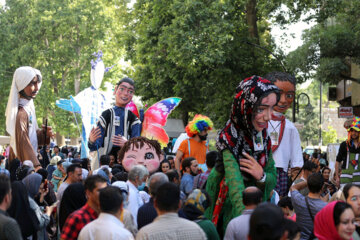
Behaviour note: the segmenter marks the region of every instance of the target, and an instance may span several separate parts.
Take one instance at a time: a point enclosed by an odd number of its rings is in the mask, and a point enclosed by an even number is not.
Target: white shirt
[[[127,182],[126,182],[129,187],[129,195],[128,206],[125,208],[129,211],[130,211],[135,220],[135,224],[137,225],[137,220],[136,222],[137,217],[138,209],[144,204],[139,192],[139,191],[135,185],[133,184],[128,180]]]
[[[100,169],[107,168],[109,171],[110,172],[113,170],[108,166],[110,165],[101,165],[103,166],[99,166],[101,167],[99,168],[95,170],[94,170],[92,174],[94,175],[98,175],[97,174]]]
[[[124,227],[123,223],[117,218],[114,215],[106,213],[100,213],[99,217],[93,221],[84,226],[84,227],[80,232],[79,237],[78,235],[78,240],[100,240],[104,239],[109,240],[125,240],[134,239],[132,234],[126,229]]]
[[[275,152],[273,152],[273,156],[275,163],[276,168],[283,168],[284,171],[287,172],[289,164],[291,168],[298,167],[302,167],[303,163],[303,158],[302,154],[300,137],[298,131],[293,123],[287,119],[286,120],[285,127],[282,139],[280,144]],[[280,130],[281,126],[280,121],[276,121],[270,120],[269,122],[267,132],[270,137],[271,132],[275,131],[280,135]]]

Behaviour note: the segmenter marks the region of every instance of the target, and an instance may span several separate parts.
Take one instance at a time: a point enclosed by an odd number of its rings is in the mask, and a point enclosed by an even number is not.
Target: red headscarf
[[[342,240],[337,231],[334,220],[334,211],[335,205],[340,201],[333,201],[325,206],[323,209],[316,214],[314,224],[314,235],[320,240]]]

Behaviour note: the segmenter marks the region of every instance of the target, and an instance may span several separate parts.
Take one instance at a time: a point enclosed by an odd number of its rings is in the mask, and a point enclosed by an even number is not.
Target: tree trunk
[[[246,16],[248,27],[249,34],[252,39],[253,37],[257,45],[258,43],[259,45],[259,36],[258,32],[257,23],[256,7],[257,3],[256,0],[248,0],[247,4],[246,5]]]

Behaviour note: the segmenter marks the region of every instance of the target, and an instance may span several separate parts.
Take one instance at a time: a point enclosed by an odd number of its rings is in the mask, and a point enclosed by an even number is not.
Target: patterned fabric
[[[223,205],[226,199],[226,195],[227,195],[229,188],[226,186],[225,179],[224,177],[220,184],[220,189],[218,197],[216,201],[216,202],[213,214],[212,221],[213,222],[215,226],[217,226],[219,218],[219,216],[221,212]]]
[[[200,211],[203,213],[205,210],[205,209],[207,206],[208,201],[205,194],[200,190],[199,189],[195,189],[188,197],[185,203],[185,206],[189,205],[193,205],[195,207]],[[202,216],[198,217],[200,218],[204,217]]]
[[[288,177],[286,172],[284,172],[282,168],[277,168],[277,184],[274,190],[278,193],[280,197],[287,196],[288,192]]]
[[[68,240],[76,240],[81,230],[84,226],[98,217],[98,214],[87,204],[86,203],[83,207],[76,211],[71,214],[67,219],[62,230],[61,237],[61,239]]]
[[[254,157],[263,168],[268,160],[268,155],[271,148],[271,143],[270,139],[267,135],[267,129],[263,129],[262,134],[264,141],[264,147],[263,151],[254,151],[253,138],[257,133],[252,123],[253,114],[256,110],[256,105],[265,97],[271,93],[276,93],[278,97],[278,88],[268,80],[257,76],[252,76],[242,81],[236,89],[237,94],[236,95],[232,107],[230,118],[227,122],[225,127],[218,136],[216,145],[219,151],[227,149],[239,160],[242,158],[242,152],[245,151]]]
[[[193,137],[202,131],[206,128],[209,130],[211,130],[213,126],[213,122],[206,116],[198,114],[196,114],[192,121],[189,122],[185,129],[186,132],[189,137]]]
[[[352,129],[353,129],[357,131],[360,131],[360,117],[354,117],[353,120],[353,122],[348,130],[349,132],[351,128]]]

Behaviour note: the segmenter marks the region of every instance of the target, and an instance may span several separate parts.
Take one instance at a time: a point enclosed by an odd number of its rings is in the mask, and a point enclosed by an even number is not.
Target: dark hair
[[[216,162],[219,158],[220,156],[219,152],[215,151],[211,151],[206,154],[206,164],[208,168],[212,168],[214,167]]]
[[[81,161],[81,167],[87,170],[90,170],[88,168],[89,158],[82,158]]]
[[[59,151],[60,153],[60,149],[58,145],[56,145],[52,148],[55,149],[56,147]]]
[[[41,168],[37,170],[37,173],[41,175],[42,177],[42,182],[46,181],[44,180],[47,179],[48,175],[48,173],[45,169]]]
[[[135,89],[135,84],[133,79],[126,77],[122,78],[116,85],[116,89],[121,83],[125,82],[128,83],[134,87]]]
[[[187,167],[190,168],[192,164],[191,162],[195,160],[197,160],[193,157],[187,157],[189,158],[185,158],[182,162],[181,164],[182,168],[182,171],[185,172]]]
[[[343,189],[343,193],[345,198],[345,202],[349,196],[349,192],[352,187],[356,187],[360,189],[360,187],[352,183],[349,183],[345,185]]]
[[[166,160],[171,161],[169,160],[174,160],[174,156],[170,155],[166,157]]]
[[[331,171],[331,169],[329,167],[325,166],[322,170],[322,174],[323,174],[325,170],[329,170],[330,173]]]
[[[318,165],[311,161],[306,161],[303,166],[304,171],[305,170],[312,171],[312,170],[317,168],[318,166]]]
[[[245,206],[254,205],[254,204],[257,205],[260,203],[261,203],[263,195],[262,191],[259,189],[255,190],[257,191],[245,191],[245,189],[242,193],[243,197],[243,203]]]
[[[334,207],[334,211],[333,214],[335,226],[338,226],[340,223],[340,219],[341,215],[345,210],[349,208],[352,209],[351,205],[345,202],[340,201],[336,203]]]
[[[109,165],[110,161],[110,159],[109,155],[102,155],[100,158],[100,165]]]
[[[321,173],[314,173],[310,175],[307,180],[307,184],[308,188],[311,193],[319,193],[323,187],[324,181],[323,177]]]
[[[11,186],[10,180],[9,177],[4,174],[0,174],[0,204],[2,203],[6,195],[10,192]]]
[[[122,181],[126,182],[128,179],[128,173],[126,172],[120,172],[116,173],[113,177],[115,177],[118,181]]]
[[[162,166],[165,162],[166,163],[169,165],[169,169],[171,169],[171,165],[169,161],[165,159],[166,160],[161,161],[160,164],[159,168],[159,172],[162,172]]]
[[[299,232],[300,234],[300,229],[297,223],[289,219],[286,219],[285,217],[285,225],[284,223],[285,229],[288,233],[288,239],[291,240],[295,239],[295,237],[296,237]]]
[[[100,207],[101,211],[107,213],[112,214],[116,214],[121,207],[123,202],[123,199],[121,191],[118,187],[110,186],[109,186],[99,190],[99,197]]]
[[[123,159],[126,152],[132,147],[133,150],[135,146],[137,148],[142,148],[145,144],[153,148],[160,159],[161,151],[161,145],[155,140],[151,140],[147,138],[143,137],[134,137],[127,141],[121,149],[118,154],[118,159],[121,163]]]
[[[293,206],[292,204],[291,197],[286,196],[282,198],[281,198],[278,203],[278,206],[283,208],[287,207],[291,210],[293,210]]]
[[[76,168],[80,168],[81,170],[81,165],[76,163],[75,163],[71,164],[71,165],[67,167],[66,172],[68,176],[70,172],[75,172],[75,171]]]
[[[174,182],[175,179],[178,179],[179,181],[180,177],[178,171],[174,169],[172,169],[165,173],[168,177],[169,178],[169,182]]]
[[[177,186],[173,183],[168,182],[163,184],[159,187],[155,198],[156,202],[156,206],[159,210],[168,212],[171,211],[177,211],[179,206],[180,198],[180,190],[178,186]]]
[[[107,183],[107,180],[103,177],[99,175],[92,175],[88,177],[87,177],[84,184],[85,191],[88,190],[91,192],[92,191],[96,188],[96,183]]]
[[[295,86],[296,86],[296,78],[292,75],[287,73],[281,72],[273,72],[266,74],[264,78],[268,80],[273,83],[275,83],[277,80],[285,82],[287,81],[291,83]]]

